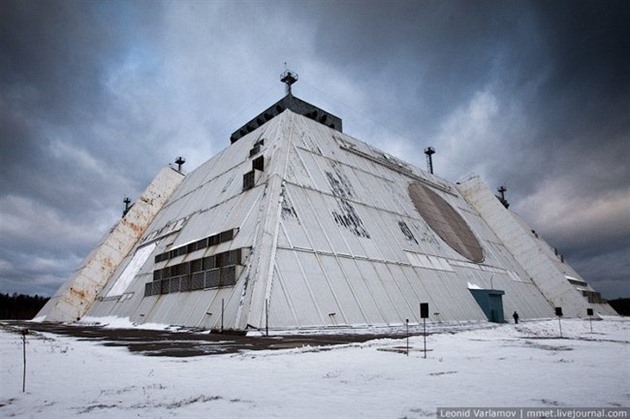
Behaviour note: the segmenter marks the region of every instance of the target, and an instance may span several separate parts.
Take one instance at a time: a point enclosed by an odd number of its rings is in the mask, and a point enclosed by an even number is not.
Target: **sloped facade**
[[[504,313],[518,312],[521,318],[552,317],[556,306],[562,306],[566,316],[585,316],[587,307],[600,314],[614,314],[613,310],[525,224],[501,205],[478,177],[454,185],[340,132],[341,119],[336,126],[316,120],[324,115],[336,123],[336,117],[326,113],[304,116],[286,107],[233,136],[231,145],[190,173],[177,186],[138,239],[117,266],[95,287],[96,298],[84,315],[94,318],[113,316],[129,318],[133,323],[157,323],[204,329],[302,329],[307,328],[389,326],[420,322],[420,303],[429,303],[429,322],[489,321],[490,317],[470,290],[497,290]],[[40,313],[44,319],[60,319],[50,310]]]

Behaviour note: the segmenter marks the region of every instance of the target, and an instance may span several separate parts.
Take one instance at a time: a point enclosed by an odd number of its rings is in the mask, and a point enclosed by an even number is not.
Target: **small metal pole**
[[[268,299],[266,299],[265,302],[265,316],[266,314],[265,321],[265,326],[266,336],[270,335],[269,334],[268,328],[269,326],[268,305]]]
[[[22,329],[21,334],[22,332],[23,350],[23,382],[22,391],[24,394],[25,390],[26,370],[26,336],[28,333],[28,329]]]
[[[427,164],[429,172],[432,174],[435,172],[433,170],[432,155],[435,154],[435,150],[433,147],[429,147],[427,148],[426,148],[424,152],[425,152],[427,160]]]
[[[407,335],[406,340],[406,354],[408,357],[409,353],[409,319],[406,319],[406,331]]]
[[[593,333],[592,324],[592,316],[589,316],[590,328],[590,332]]]
[[[426,360],[427,355],[426,342],[426,318],[423,318],[423,325],[424,347],[424,357]]]
[[[221,332],[225,331],[224,330],[224,299],[222,298],[221,316]]]
[[[561,317],[563,316],[562,307],[555,307],[555,313],[558,318],[559,323],[560,337],[560,338],[564,337],[562,336]]]

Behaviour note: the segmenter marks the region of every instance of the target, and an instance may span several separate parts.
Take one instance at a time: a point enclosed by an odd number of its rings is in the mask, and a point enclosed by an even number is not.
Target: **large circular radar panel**
[[[431,228],[437,235],[453,249],[466,258],[474,262],[479,263],[483,262],[484,258],[483,250],[479,242],[476,237],[460,214],[440,196],[426,186],[418,182],[412,182],[408,188],[409,195],[416,209]]]

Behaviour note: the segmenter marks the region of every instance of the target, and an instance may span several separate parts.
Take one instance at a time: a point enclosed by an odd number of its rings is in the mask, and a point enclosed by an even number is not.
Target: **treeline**
[[[28,320],[34,317],[49,299],[49,297],[42,297],[38,295],[33,296],[14,293],[12,295],[0,293],[0,319],[7,320]]]
[[[617,313],[623,316],[630,316],[630,298],[617,298],[619,299],[612,300],[608,300],[609,305],[614,309],[618,312]]]

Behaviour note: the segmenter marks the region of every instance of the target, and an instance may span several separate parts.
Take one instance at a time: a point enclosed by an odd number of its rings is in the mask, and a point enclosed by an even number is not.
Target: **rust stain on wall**
[[[73,289],[71,286],[70,291],[73,295],[75,295],[80,299],[84,300],[86,298],[85,291],[83,290],[78,290],[74,288]]]

